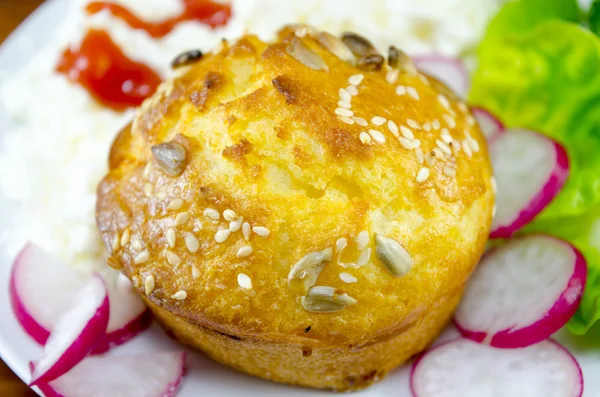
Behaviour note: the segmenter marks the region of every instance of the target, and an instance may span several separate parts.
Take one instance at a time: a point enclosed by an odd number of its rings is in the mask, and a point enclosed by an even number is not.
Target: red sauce
[[[79,49],[66,49],[63,53],[56,68],[58,72],[64,74],[71,80],[86,88],[95,99],[104,105],[116,110],[123,110],[129,107],[139,106],[145,98],[153,94],[162,80],[153,70],[144,64],[133,61],[126,56],[105,31],[97,30],[90,30],[83,39]]]
[[[177,24],[186,21],[196,21],[210,26],[213,28],[220,26],[225,25],[231,16],[231,8],[230,4],[223,4],[214,2],[210,0],[182,0],[184,5],[184,11],[178,16],[158,22],[147,22],[139,18],[123,6],[110,2],[98,1],[89,3],[86,7],[86,11],[90,14],[94,14],[103,10],[107,10],[116,17],[122,20],[132,28],[145,30],[148,34],[155,38],[163,37],[173,30]]]

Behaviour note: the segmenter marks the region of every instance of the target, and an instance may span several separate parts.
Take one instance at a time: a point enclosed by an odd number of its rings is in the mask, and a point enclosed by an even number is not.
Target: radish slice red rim
[[[46,397],[70,397],[93,396],[126,397],[173,397],[179,388],[184,375],[186,354],[181,352],[173,353],[158,353],[123,356],[96,356],[87,358],[69,372],[58,379],[47,384],[40,384],[39,387]]]
[[[59,318],[72,304],[73,295],[81,289],[90,276],[84,276],[62,262],[44,252],[34,244],[27,244],[18,255],[14,262],[11,275],[9,291],[12,308],[17,319],[27,333],[38,343],[44,345]],[[149,327],[152,321],[151,315],[140,298],[134,291],[129,281],[118,272],[114,272],[115,277],[108,277],[109,300],[111,303],[110,318],[106,335],[92,353],[102,353],[113,347],[126,342]]]
[[[53,330],[44,348],[44,356],[34,364],[35,368],[32,375],[31,385],[54,380],[67,372],[81,361],[104,336],[109,319],[109,302],[107,289],[101,277],[94,275],[86,285],[79,293],[72,296],[73,306],[61,316]]]
[[[495,138],[505,130],[505,128],[502,122],[488,111],[480,107],[472,107],[471,110],[472,113],[476,119],[485,138],[489,141],[493,140]]]
[[[535,218],[552,200],[560,191],[568,177],[569,169],[569,162],[566,152],[562,146],[548,137],[532,131],[520,129],[512,129],[498,136],[491,142],[489,150],[497,186],[496,199],[497,210],[492,225],[491,238],[508,238]]]
[[[583,375],[577,362],[567,350],[556,342],[550,340],[522,349],[499,349],[476,343],[467,339],[458,339],[438,346],[426,353],[414,363],[410,377],[411,390],[414,397],[506,397],[527,396],[560,397],[581,397],[583,393]]]
[[[502,348],[514,348],[528,346],[545,340],[562,327],[573,315],[578,307],[586,281],[587,271],[585,259],[577,249],[565,241],[545,235],[532,235],[511,241],[485,255],[466,287],[464,295],[455,315],[455,323],[462,335],[475,341]]]
[[[461,97],[466,97],[470,85],[469,74],[464,65],[460,60],[440,55],[426,55],[413,57],[416,66],[422,71],[436,78],[445,84]]]

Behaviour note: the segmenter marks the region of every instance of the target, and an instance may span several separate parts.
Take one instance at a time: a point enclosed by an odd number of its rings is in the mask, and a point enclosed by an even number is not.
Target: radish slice
[[[151,312],[146,307],[141,299],[133,289],[130,281],[119,272],[113,283],[108,285],[109,290],[110,312],[110,317],[105,338],[94,349],[91,354],[100,354],[105,352],[111,348],[122,344],[128,341],[149,327],[152,322]]]
[[[461,97],[466,97],[470,85],[468,72],[460,60],[439,55],[427,55],[423,56],[412,57],[418,69],[436,78],[444,83]]]
[[[493,115],[487,110],[480,107],[472,107],[471,111],[478,123],[483,134],[488,141],[491,141],[505,130],[505,128],[501,121]]]
[[[410,379],[412,395],[416,397],[504,397],[527,396],[562,397],[581,397],[583,393],[583,375],[577,362],[567,350],[556,342],[550,340],[522,349],[499,349],[479,344],[466,339],[459,339],[441,345],[429,351],[414,363]]]
[[[44,252],[38,247],[32,244],[27,244],[18,255],[13,265],[10,283],[10,298],[13,310],[18,320],[27,333],[37,342],[44,345],[62,314],[67,311],[72,304],[72,298],[85,284],[89,277],[79,273],[62,262]],[[104,339],[91,353],[103,353],[111,347],[124,343],[146,329],[151,324],[152,318],[139,296],[135,293],[129,281],[118,272],[113,272],[117,276],[107,283],[111,305],[109,325]]]
[[[9,294],[13,310],[17,319],[27,333],[40,344],[44,345],[56,323],[57,319],[72,306],[72,301],[73,294],[81,289],[85,283],[85,278],[55,258],[47,254],[33,244],[27,244],[18,255],[14,262],[10,280]]]
[[[508,238],[528,223],[534,219],[536,215],[544,209],[560,191],[566,181],[569,171],[569,161],[565,150],[560,144],[543,135],[527,130],[510,130],[494,139],[490,146],[490,155],[497,184],[496,202],[497,210],[492,225],[491,238]]]
[[[32,377],[31,385],[56,379],[78,364],[104,336],[109,319],[109,305],[108,292],[102,278],[94,275],[82,290],[73,297],[74,304],[67,312],[62,315],[53,330],[45,346],[43,358],[36,362]]]
[[[102,397],[106,396],[115,397],[171,397],[175,395],[181,383],[184,374],[186,354],[182,352],[174,353],[144,354],[129,356],[106,356],[88,357],[68,373],[58,379],[47,384],[40,384],[39,387],[46,397],[66,397],[95,396]]]
[[[542,235],[532,235],[522,238],[513,240],[503,246],[491,251],[483,258],[467,286],[462,300],[455,315],[455,323],[462,335],[475,341],[502,348],[513,348],[529,346],[547,338],[562,327],[573,315],[578,308],[586,281],[587,271],[585,259],[577,249],[566,242],[553,237]]]

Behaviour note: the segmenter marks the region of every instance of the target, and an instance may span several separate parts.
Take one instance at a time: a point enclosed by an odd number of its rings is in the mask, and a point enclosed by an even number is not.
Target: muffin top
[[[249,35],[208,54],[193,51],[175,59],[176,76],[162,84],[157,93],[143,104],[132,123],[117,136],[110,153],[109,172],[98,188],[97,222],[110,255],[108,263],[129,277],[138,291],[154,303],[198,325],[234,336],[307,345],[361,345],[393,335],[418,320],[437,302],[460,291],[480,256],[489,232],[493,205],[492,174],[484,139],[467,105],[438,81],[418,71],[408,56],[394,47],[383,57],[362,37],[348,32],[341,39],[303,25],[283,28],[276,42],[269,44]]]

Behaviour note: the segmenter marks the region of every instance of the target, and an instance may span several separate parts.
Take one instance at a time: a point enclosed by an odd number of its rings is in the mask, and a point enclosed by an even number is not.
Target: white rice
[[[235,38],[246,32],[253,32],[268,40],[283,23],[304,22],[335,33],[352,30],[369,38],[383,51],[392,43],[412,54],[439,53],[455,56],[471,53],[489,18],[497,8],[500,0],[270,0],[233,0],[233,17],[226,27],[213,30],[199,23],[184,22],[162,40],[153,39],[143,31],[135,31],[106,12],[89,17],[82,10],[85,1],[74,1],[53,41],[17,75],[5,76],[0,86],[0,105],[10,117],[10,131],[2,137],[0,160],[0,193],[11,202],[12,226],[2,231],[2,240],[12,255],[26,241],[32,241],[77,267],[93,269],[103,265],[104,249],[96,231],[94,213],[96,185],[106,171],[107,153],[115,133],[132,118],[133,110],[120,113],[104,108],[93,100],[86,91],[52,71],[59,55],[67,45],[77,46],[89,26],[105,29],[130,58],[146,63],[166,77],[169,72],[169,64],[175,55],[190,48],[211,49],[222,37]],[[158,20],[180,13],[182,5],[178,0],[112,0],[127,6],[130,10],[146,20]]]

